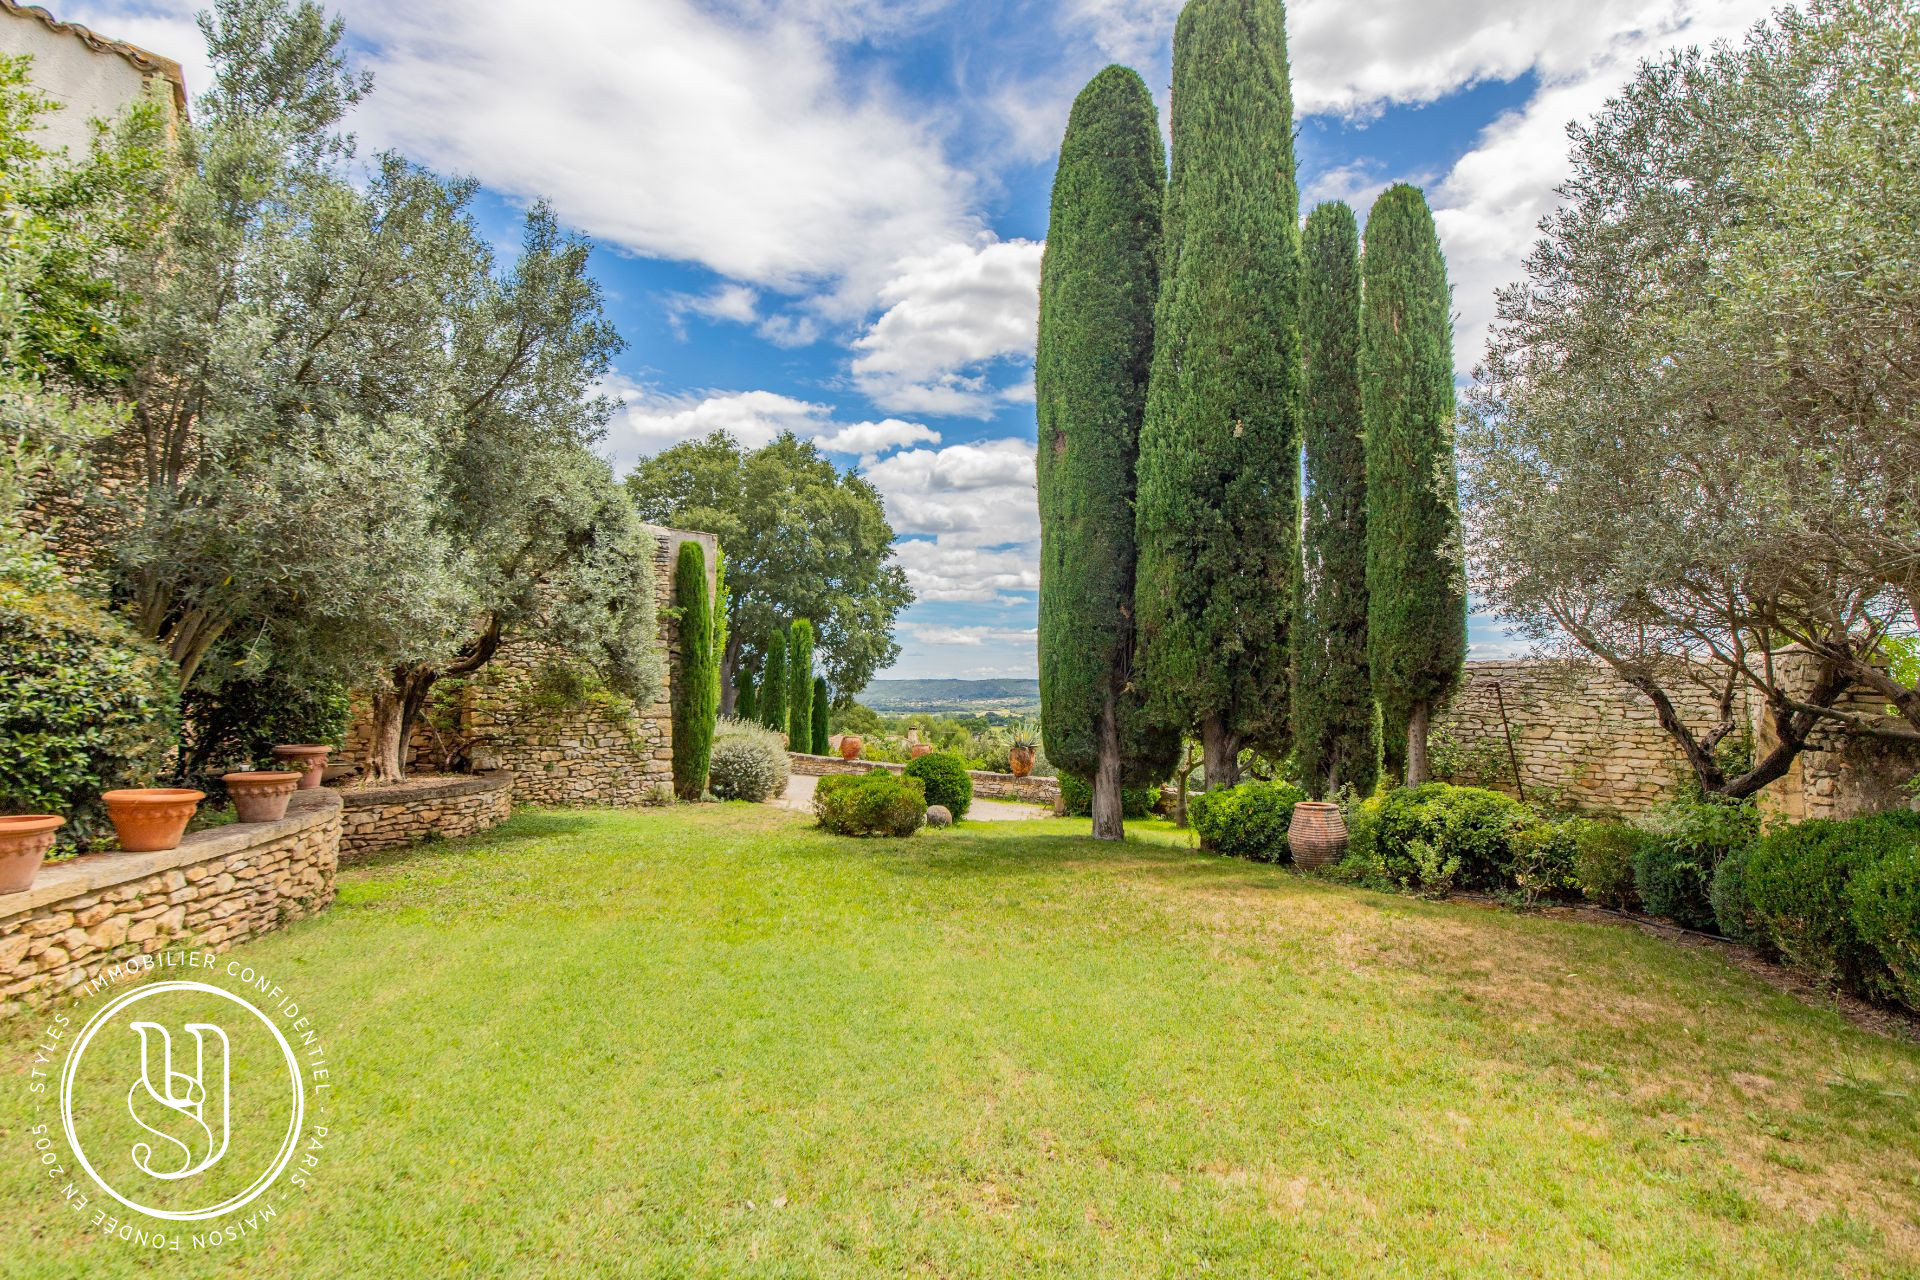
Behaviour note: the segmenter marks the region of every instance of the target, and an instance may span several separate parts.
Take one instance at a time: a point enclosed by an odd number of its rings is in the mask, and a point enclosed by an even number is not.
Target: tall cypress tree
[[[679,612],[680,662],[672,690],[673,771],[675,791],[681,800],[698,800],[705,789],[719,704],[719,669],[713,645],[716,636],[704,554],[701,544],[690,541],[680,545],[675,572],[675,605]]]
[[[754,672],[743,664],[736,681],[735,717],[741,720],[758,722],[757,684]]]
[[[1172,765],[1180,736],[1152,723],[1133,685],[1135,553],[1133,507],[1138,440],[1152,358],[1165,175],[1161,141],[1152,96],[1136,72],[1112,65],[1093,79],[1073,105],[1056,175],[1042,276],[1036,379],[1039,423],[1038,486],[1042,533],[1039,651],[1043,730],[1048,758],[1062,769],[1092,781],[1094,837],[1123,839],[1122,786],[1159,780]]]
[[[792,623],[788,651],[787,689],[789,742],[792,750],[802,752],[808,751],[812,734],[812,721],[814,634],[811,620],[798,618]]]
[[[1281,0],[1193,0],[1181,14],[1174,41],[1172,160],[1154,362],[1138,466],[1138,627],[1147,686],[1156,707],[1200,732],[1209,787],[1237,782],[1239,750],[1249,744],[1282,753],[1289,747],[1290,630],[1298,555],[1298,241],[1291,96]]]
[[[809,753],[818,756],[829,754],[830,726],[830,714],[831,710],[828,686],[824,676],[818,676],[814,679],[811,736],[808,748]]]
[[[1449,284],[1431,212],[1419,189],[1400,183],[1379,196],[1367,222],[1364,264],[1362,371],[1367,470],[1369,637],[1372,681],[1389,734],[1404,734],[1405,781],[1412,786],[1429,780],[1427,737],[1433,711],[1458,685],[1466,652],[1466,601],[1454,442],[1455,411]],[[1398,754],[1398,742],[1387,745],[1389,759]]]
[[[787,733],[788,651],[788,634],[785,628],[776,627],[768,635],[764,665],[758,687],[758,707],[761,723],[777,732]]]
[[[1297,762],[1311,794],[1321,798],[1345,784],[1366,795],[1373,789],[1378,765],[1368,647],[1366,574],[1367,556],[1365,441],[1360,375],[1361,276],[1358,225],[1350,207],[1334,201],[1314,208],[1303,231],[1300,321],[1303,375],[1302,413],[1305,471],[1302,589],[1295,635],[1297,658],[1292,725]]]

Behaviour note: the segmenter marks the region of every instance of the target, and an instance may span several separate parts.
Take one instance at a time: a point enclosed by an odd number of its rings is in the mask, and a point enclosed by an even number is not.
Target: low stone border
[[[490,830],[511,816],[515,774],[504,769],[467,776],[412,780],[395,786],[355,788],[340,792],[345,807],[340,844],[340,863],[349,864],[390,848],[411,844],[435,836],[452,840]]]
[[[974,783],[974,798],[1002,800],[1054,808],[1059,798],[1059,784],[1056,778],[1032,777],[1020,778],[1013,775],[980,771],[968,771]],[[901,773],[906,766],[886,762],[855,760],[790,753],[791,768],[794,773],[813,776],[866,773],[878,770]]]
[[[189,834],[175,850],[148,854],[98,853],[43,867],[28,891],[0,896],[0,1017],[10,1016],[79,984],[102,965],[180,943],[217,951],[323,910],[333,900],[343,806],[336,792],[296,791],[285,818],[273,823],[229,825]]]

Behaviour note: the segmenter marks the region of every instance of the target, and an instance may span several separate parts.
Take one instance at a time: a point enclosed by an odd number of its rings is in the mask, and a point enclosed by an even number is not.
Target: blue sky
[[[919,601],[901,620],[899,677],[1032,675],[1037,558],[1031,381],[1035,296],[1055,150],[1076,90],[1109,61],[1136,66],[1165,107],[1176,0],[575,0],[564,7],[492,0],[343,0],[354,55],[377,79],[354,123],[364,149],[395,147],[418,161],[480,179],[486,227],[507,248],[526,202],[547,195],[568,224],[593,236],[611,314],[629,344],[607,389],[623,403],[606,448],[619,466],[720,426],[755,444],[791,428],[867,474],[884,494]],[[1566,123],[1595,111],[1641,60],[1675,46],[1735,37],[1767,12],[1761,0],[1311,0],[1289,6],[1303,204],[1343,197],[1362,214],[1387,183],[1406,179],[1428,189],[1454,280],[1458,366],[1466,374],[1482,346],[1496,286],[1513,279],[1564,167]],[[195,89],[206,80],[192,4],[159,0],[55,1],[58,14],[181,60]],[[1490,619],[1474,620],[1477,657],[1513,648]]]

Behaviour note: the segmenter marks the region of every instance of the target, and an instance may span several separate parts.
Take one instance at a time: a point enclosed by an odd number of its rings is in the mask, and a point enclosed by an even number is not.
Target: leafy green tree
[[[1708,793],[1742,799],[1784,775],[1821,726],[1877,738],[1920,739],[1920,685],[1883,666],[1886,637],[1912,634],[1920,617],[1920,432],[1920,367],[1907,355],[1920,279],[1911,238],[1920,201],[1920,12],[1898,0],[1818,0],[1777,14],[1738,47],[1680,53],[1647,66],[1591,121],[1572,132],[1571,176],[1519,283],[1501,292],[1497,321],[1462,430],[1478,586],[1498,611],[1529,634],[1600,660],[1642,693]],[[1727,768],[1724,748],[1748,723],[1744,701],[1758,702],[1767,746],[1745,767]],[[1839,705],[1854,683],[1884,696],[1906,724]],[[1703,686],[1719,705],[1711,719],[1688,721],[1676,695]],[[1774,659],[1790,643],[1808,651],[1810,671]]]
[[[1366,456],[1360,372],[1361,286],[1359,231],[1353,212],[1345,203],[1330,202],[1313,209],[1303,233],[1301,308],[1305,474],[1301,591],[1296,629],[1297,669],[1293,708],[1294,743],[1301,777],[1312,795],[1322,798],[1344,785],[1366,795],[1373,790],[1378,764],[1368,646]]]
[[[1407,784],[1416,786],[1430,780],[1427,740],[1433,712],[1458,684],[1466,654],[1466,597],[1455,458],[1451,294],[1433,219],[1422,192],[1408,184],[1396,184],[1376,199],[1366,229],[1361,360],[1366,446],[1368,644],[1372,683],[1387,725],[1397,734],[1404,724]]]
[[[1037,466],[1042,535],[1039,653],[1045,747],[1053,764],[1093,781],[1093,835],[1106,840],[1123,839],[1122,788],[1165,776],[1180,738],[1152,720],[1134,684],[1135,469],[1151,364],[1165,174],[1161,139],[1151,95],[1137,73],[1115,65],[1099,73],[1080,95],[1070,116],[1055,180],[1042,281],[1036,378],[1040,440]]]
[[[788,629],[776,626],[770,633],[766,644],[764,664],[758,686],[758,706],[761,722],[776,732],[787,733],[789,728],[787,712],[789,682]]]
[[[813,693],[810,740],[808,746],[808,753],[818,756],[829,754],[831,732],[830,727],[831,708],[828,684],[824,676],[816,676],[813,685]]]
[[[795,751],[805,751],[812,737],[812,705],[814,670],[814,634],[811,622],[803,618],[794,621],[791,627],[788,650],[787,688],[789,740]]]
[[[899,656],[892,635],[894,620],[914,598],[893,552],[894,535],[877,489],[855,472],[839,472],[813,445],[786,434],[760,450],[748,451],[724,432],[676,446],[643,463],[627,477],[628,490],[643,519],[654,523],[715,533],[728,551],[732,573],[731,639],[723,662],[730,686],[740,671],[767,656],[758,642],[787,618],[811,618],[822,665],[838,697],[849,699]]]
[[[697,541],[687,541],[679,547],[675,573],[675,606],[679,613],[680,662],[678,676],[672,686],[673,767],[675,791],[681,800],[697,801],[705,790],[719,703],[718,667],[712,649],[715,636],[704,549]]]
[[[1243,746],[1286,754],[1298,530],[1299,370],[1296,316],[1299,264],[1292,105],[1281,0],[1193,0],[1181,14],[1174,41],[1172,160],[1154,358],[1138,463],[1138,615],[1144,684],[1157,711],[1172,723],[1198,726],[1209,787],[1235,784]]]

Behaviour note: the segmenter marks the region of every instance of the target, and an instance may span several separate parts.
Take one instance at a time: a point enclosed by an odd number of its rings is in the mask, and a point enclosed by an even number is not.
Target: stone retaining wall
[[[511,816],[515,775],[505,770],[429,781],[425,786],[420,779],[395,787],[353,789],[340,793],[344,804],[340,844],[340,863],[347,864],[380,851],[434,837],[453,839],[491,830]]]
[[[188,835],[176,850],[149,854],[94,854],[43,867],[28,891],[0,896],[0,1017],[10,1016],[82,982],[103,965],[178,944],[217,951],[322,911],[334,898],[343,805],[337,792],[315,790],[296,792],[285,819],[274,823],[223,826]]]
[[[1052,807],[1060,797],[1057,778],[1035,777],[1020,778],[1013,775],[980,771],[969,771],[976,799],[990,799]],[[861,760],[847,761],[838,757],[823,757],[789,752],[792,773],[819,776],[887,771],[897,774],[904,772],[905,765],[886,762]]]

